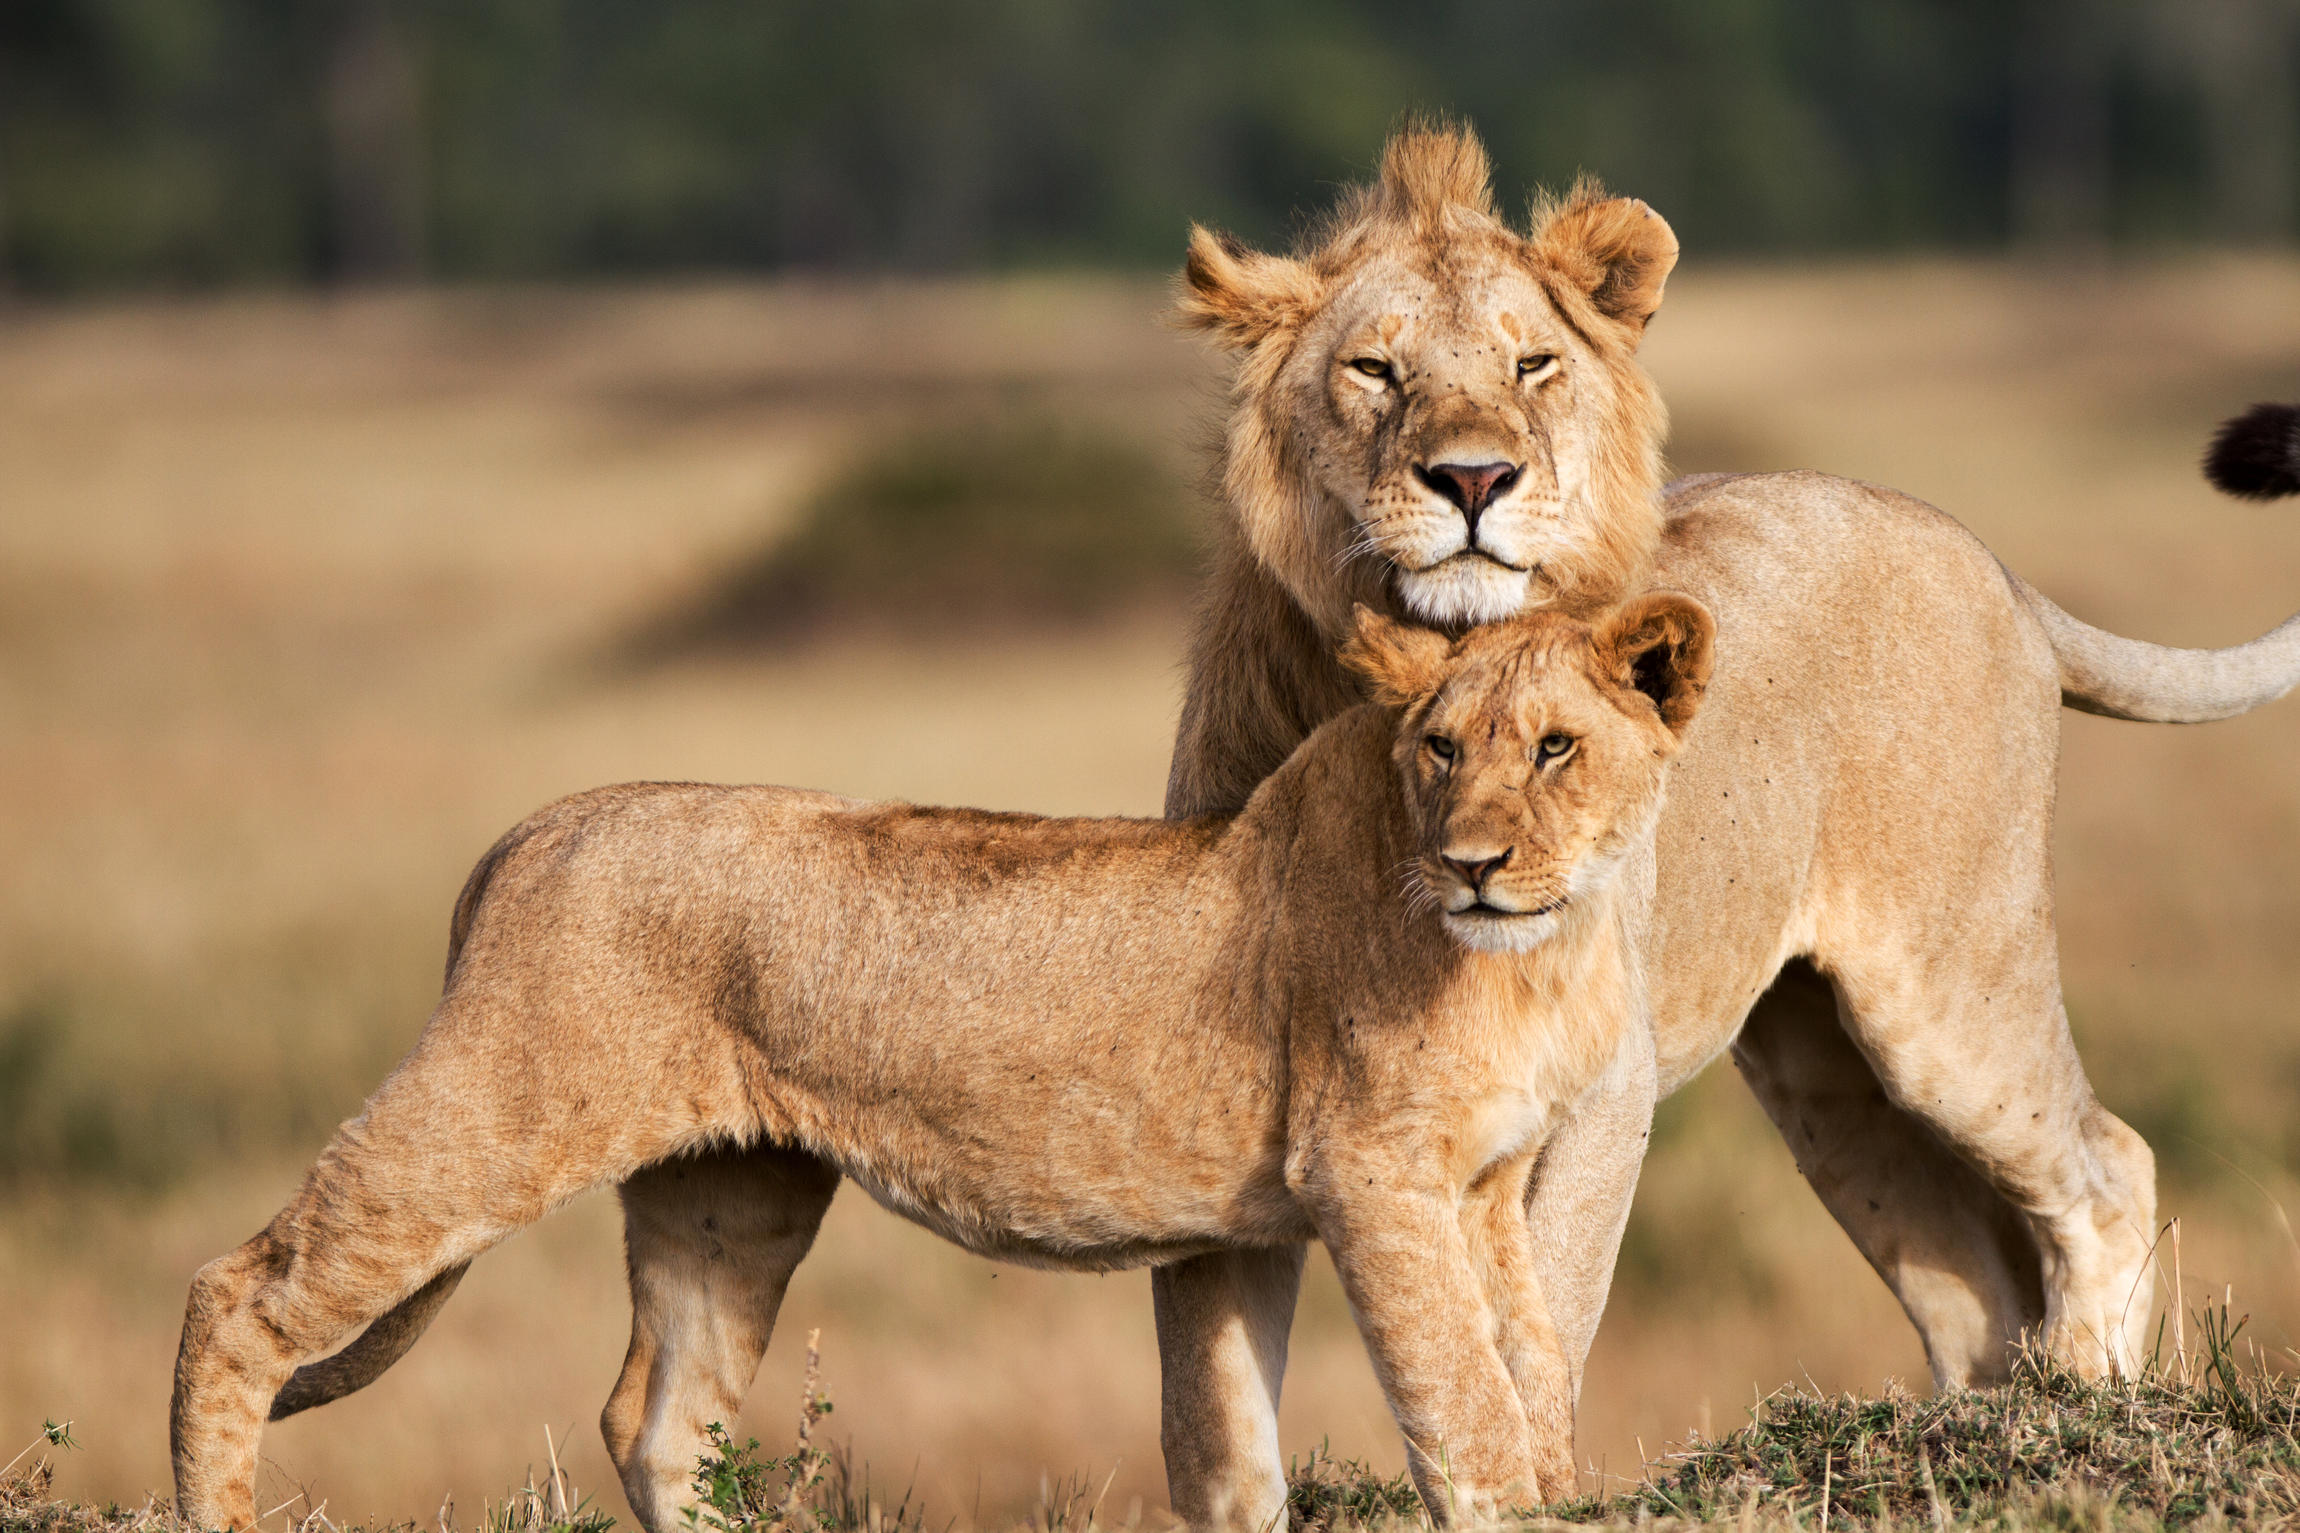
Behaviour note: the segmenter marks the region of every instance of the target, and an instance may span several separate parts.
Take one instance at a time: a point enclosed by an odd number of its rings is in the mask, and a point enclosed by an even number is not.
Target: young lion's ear
[[[1655,592],[1630,599],[1600,620],[1592,640],[1599,669],[1618,685],[1642,693],[1654,702],[1665,725],[1681,738],[1698,710],[1712,672],[1715,624],[1709,610],[1695,599],[1675,592]]]
[[[1339,649],[1339,661],[1362,681],[1373,700],[1392,707],[1407,705],[1433,692],[1442,680],[1454,646],[1441,633],[1391,620],[1361,603],[1355,606],[1351,630]]]
[[[1639,335],[1661,303],[1666,281],[1678,258],[1679,244],[1668,224],[1646,204],[1638,199],[1608,197],[1593,183],[1584,182],[1559,202],[1537,209],[1532,239],[1535,254],[1586,293],[1599,311]]]
[[[1237,348],[1249,347],[1272,334],[1299,325],[1316,303],[1320,287],[1311,268],[1294,259],[1251,250],[1229,235],[1193,225],[1175,313],[1184,324],[1213,332],[1224,344]]]

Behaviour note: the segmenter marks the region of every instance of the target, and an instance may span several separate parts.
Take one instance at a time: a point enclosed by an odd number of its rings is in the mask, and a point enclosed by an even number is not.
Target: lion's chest
[[[1457,1178],[1465,1184],[1494,1163],[1513,1158],[1539,1146],[1554,1128],[1560,1106],[1544,1082],[1531,1078],[1503,1083],[1467,1105],[1457,1137]]]
[[[1350,1111],[1361,1131],[1418,1140],[1460,1186],[1494,1165],[1538,1149],[1617,1054],[1630,1019],[1628,990],[1616,965],[1596,965],[1576,974],[1571,984],[1533,983],[1507,969],[1470,976],[1409,1025],[1373,1037],[1344,1028],[1344,1048],[1360,1054]]]

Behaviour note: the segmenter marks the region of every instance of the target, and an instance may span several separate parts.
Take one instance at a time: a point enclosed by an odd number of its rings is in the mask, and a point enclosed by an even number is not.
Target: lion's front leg
[[[1438,1178],[1401,1175],[1399,1167],[1352,1161],[1324,1168],[1305,1192],[1321,1237],[1329,1248],[1389,1404],[1407,1442],[1409,1464],[1426,1506],[1439,1521],[1485,1522],[1513,1501],[1537,1499],[1544,1492],[1526,1410],[1496,1341],[1495,1318],[1464,1227],[1461,1201]]]
[[[1571,1399],[1578,1401],[1584,1366],[1603,1313],[1649,1139],[1657,1094],[1653,1039],[1648,1026],[1629,1029],[1614,1062],[1551,1133],[1541,1153],[1526,1200],[1525,1216],[1533,1242],[1534,1269],[1569,1370]]]
[[[1493,1313],[1496,1345],[1514,1383],[1525,1414],[1541,1500],[1552,1501],[1569,1498],[1577,1484],[1573,1458],[1575,1374],[1548,1307],[1536,1266],[1536,1252],[1527,1221],[1527,1191],[1535,1157],[1530,1156],[1492,1169],[1464,1198],[1461,1220],[1469,1254]]]

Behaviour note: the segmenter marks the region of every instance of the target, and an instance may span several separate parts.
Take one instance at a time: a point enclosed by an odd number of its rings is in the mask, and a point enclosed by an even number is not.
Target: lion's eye
[[[1520,378],[1525,378],[1546,372],[1555,365],[1557,358],[1552,354],[1540,353],[1520,358],[1517,365],[1517,371]]]
[[[1349,365],[1358,372],[1368,377],[1386,380],[1391,377],[1393,371],[1390,363],[1378,357],[1361,357],[1352,360]]]
[[[1448,738],[1442,735],[1432,733],[1425,738],[1426,748],[1441,761],[1451,762],[1455,758],[1457,751],[1455,744]]]
[[[1562,733],[1552,733],[1540,738],[1535,749],[1536,764],[1549,764],[1561,760],[1571,752],[1575,744],[1573,737]]]

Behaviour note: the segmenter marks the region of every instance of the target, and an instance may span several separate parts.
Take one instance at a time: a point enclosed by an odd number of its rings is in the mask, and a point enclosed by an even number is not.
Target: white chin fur
[[[1483,557],[1456,557],[1422,571],[1397,571],[1396,582],[1399,594],[1410,613],[1426,622],[1442,626],[1474,626],[1516,615],[1527,601],[1531,579],[1530,572],[1510,569]]]
[[[1553,912],[1509,916],[1446,914],[1443,922],[1449,934],[1465,946],[1487,953],[1523,953],[1537,947],[1556,933],[1561,923],[1559,913]]]

